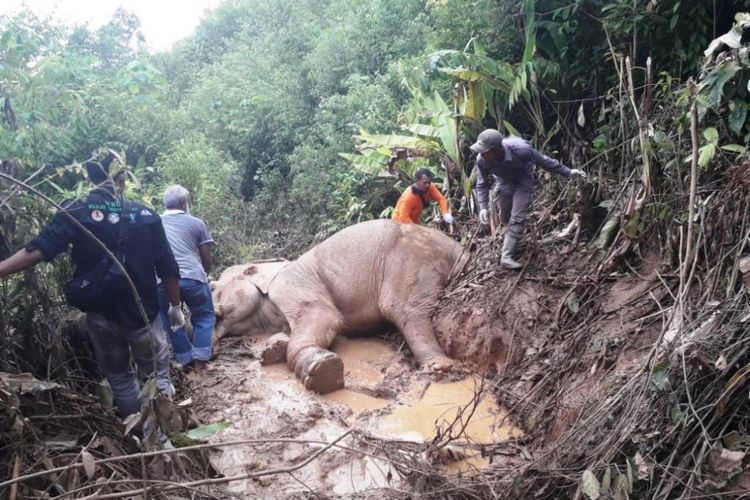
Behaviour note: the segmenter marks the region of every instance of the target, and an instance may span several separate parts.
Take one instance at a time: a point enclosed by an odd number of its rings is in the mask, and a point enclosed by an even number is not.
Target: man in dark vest
[[[75,267],[72,283],[76,283],[80,296],[89,296],[89,303],[82,303],[66,292],[66,299],[87,313],[88,333],[99,368],[110,384],[120,415],[124,418],[139,411],[141,407],[139,382],[133,367],[131,352],[141,377],[148,377],[156,369],[156,383],[158,388],[170,395],[174,392],[169,373],[169,355],[165,332],[158,317],[159,308],[156,275],[164,282],[170,301],[170,319],[174,328],[184,324],[179,295],[179,269],[170,249],[159,215],[143,204],[122,200],[122,193],[116,188],[125,172],[115,173],[123,164],[116,152],[101,149],[93,158],[84,163],[89,179],[95,186],[84,199],[65,202],[48,225],[22,249],[0,263],[0,278],[32,267],[44,260],[49,261],[72,245],[71,257]],[[82,230],[78,224],[82,225],[108,248],[121,262],[134,284],[146,315],[145,320],[127,283],[111,284],[116,278],[102,280],[98,270],[107,267],[109,272],[116,274],[115,267],[108,268],[112,261],[97,242]],[[102,287],[106,281],[108,288],[87,290],[87,286]]]

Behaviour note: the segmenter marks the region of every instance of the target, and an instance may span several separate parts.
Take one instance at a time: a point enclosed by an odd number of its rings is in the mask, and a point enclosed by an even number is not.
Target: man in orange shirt
[[[453,219],[447,201],[437,188],[432,183],[432,173],[426,169],[420,169],[415,174],[414,179],[414,183],[405,190],[398,201],[391,219],[404,223],[411,223],[418,224],[423,209],[427,207],[430,200],[438,202],[442,216],[442,220],[448,224],[453,224]]]

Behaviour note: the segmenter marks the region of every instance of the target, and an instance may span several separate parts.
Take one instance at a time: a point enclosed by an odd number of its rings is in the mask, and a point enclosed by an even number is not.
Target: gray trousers
[[[140,377],[145,379],[152,374],[156,365],[157,374],[156,379],[157,387],[171,396],[175,393],[171,383],[169,369],[169,352],[165,333],[158,316],[148,327],[135,328],[127,327],[109,320],[97,313],[87,313],[89,337],[99,368],[110,384],[116,404],[123,418],[140,411],[141,403],[139,398],[140,386],[131,361],[131,352],[137,366]]]
[[[501,223],[507,226],[506,234],[519,238],[522,236],[524,224],[529,212],[533,199],[533,195],[535,187],[535,179],[532,177],[523,177],[517,180],[508,180],[499,178],[498,194],[500,206],[500,219]]]

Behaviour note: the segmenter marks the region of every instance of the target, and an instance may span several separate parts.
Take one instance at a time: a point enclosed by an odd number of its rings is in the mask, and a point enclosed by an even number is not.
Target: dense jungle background
[[[541,276],[563,288],[553,314],[558,344],[545,365],[563,380],[570,369],[582,373],[612,368],[606,340],[593,365],[579,366],[583,326],[607,313],[588,305],[618,273],[650,278],[642,293],[658,306],[636,330],[658,327],[636,350],[642,363],[628,377],[612,378],[607,388],[577,407],[578,422],[555,434],[555,423],[544,423],[544,439],[559,439],[559,453],[518,470],[516,476],[463,483],[436,496],[532,498],[706,498],[739,484],[747,496],[749,454],[747,299],[742,284],[750,225],[750,119],[749,0],[227,0],[207,15],[193,34],[166,53],[147,53],[137,17],[122,8],[100,29],[63,25],[28,12],[0,19],[0,259],[9,256],[41,229],[55,210],[40,194],[57,202],[80,195],[88,189],[80,163],[101,145],[123,152],[131,169],[128,194],[161,210],[163,187],[178,182],[192,191],[192,212],[207,221],[216,241],[217,268],[265,257],[293,257],[346,225],[386,216],[416,168],[432,168],[457,217],[455,236],[489,263],[498,248],[476,228],[472,143],[481,129],[492,127],[524,137],[543,152],[589,174],[589,182],[580,184],[542,174],[527,247],[531,270],[539,254],[579,255],[565,279]],[[64,419],[76,418],[78,405],[98,400],[95,366],[81,354],[80,326],[58,292],[71,271],[64,258],[0,282],[0,480],[37,468],[53,467],[23,446],[41,439],[22,408],[32,404]],[[49,390],[13,376],[22,372],[65,389],[65,396],[49,396]],[[81,419],[91,433],[118,434],[93,417]],[[545,377],[538,385],[548,398],[562,397]],[[482,286],[485,267],[468,272]],[[429,482],[416,482],[415,491],[430,492]],[[522,371],[513,371],[510,366],[496,386]],[[477,291],[466,287],[465,304]],[[33,497],[49,485],[24,494]]]

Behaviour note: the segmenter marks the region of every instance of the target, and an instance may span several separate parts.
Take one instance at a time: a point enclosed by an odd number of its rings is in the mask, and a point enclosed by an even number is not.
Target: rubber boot
[[[503,243],[501,258],[500,262],[501,266],[510,269],[519,269],[523,266],[513,258],[518,242],[518,238],[506,232]]]

